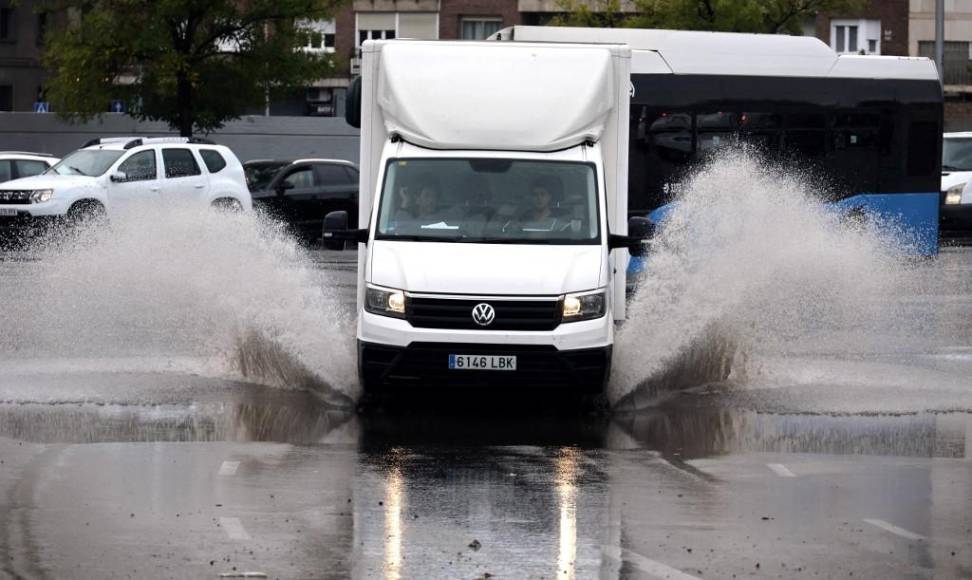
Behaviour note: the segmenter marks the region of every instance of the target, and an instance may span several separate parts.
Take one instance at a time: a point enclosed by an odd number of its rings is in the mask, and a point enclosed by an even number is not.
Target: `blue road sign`
[[[125,113],[126,109],[124,101],[119,99],[111,100],[110,108],[110,112],[115,113]]]
[[[33,111],[36,113],[49,113],[49,103],[44,101],[36,101],[33,106]]]

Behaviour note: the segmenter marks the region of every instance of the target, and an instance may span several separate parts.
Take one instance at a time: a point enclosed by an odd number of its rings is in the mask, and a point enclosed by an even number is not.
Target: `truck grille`
[[[466,299],[411,297],[407,300],[406,317],[413,327],[474,330],[552,330],[561,323],[562,309],[560,299],[547,299],[531,300],[498,298],[480,299]],[[495,317],[489,325],[476,324],[473,317],[473,309],[478,305],[483,303],[491,305],[495,312]]]
[[[18,205],[29,204],[30,202],[30,196],[32,192],[29,190],[0,190],[0,204]]]

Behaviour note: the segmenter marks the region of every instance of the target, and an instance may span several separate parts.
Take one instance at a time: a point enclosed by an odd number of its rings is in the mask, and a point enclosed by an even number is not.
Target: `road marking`
[[[650,559],[637,553],[627,549],[622,549],[623,559],[649,575],[659,578],[671,580],[700,580],[698,577],[687,574],[679,570],[662,563]]]
[[[775,463],[771,463],[766,466],[771,470],[777,475],[781,477],[796,477],[796,475],[783,464]]]
[[[911,532],[880,519],[864,519],[863,521],[867,523],[904,538],[917,541],[926,540],[924,536]]]
[[[230,476],[235,475],[240,464],[240,461],[224,461],[221,466],[219,470],[219,475],[224,476]]]
[[[239,518],[229,517],[221,517],[219,521],[222,527],[223,527],[230,539],[246,541],[252,539],[243,526]]]

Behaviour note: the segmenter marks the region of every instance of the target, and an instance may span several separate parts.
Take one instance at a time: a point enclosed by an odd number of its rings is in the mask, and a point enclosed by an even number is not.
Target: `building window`
[[[43,46],[47,29],[48,15],[46,12],[41,12],[37,14],[36,23],[36,37],[35,41],[37,46]]]
[[[502,20],[498,18],[461,18],[460,38],[467,40],[480,40],[485,39],[499,30],[502,26]]]
[[[880,40],[881,30],[880,21],[872,20],[831,20],[831,46],[837,53],[846,54],[880,54]]]
[[[396,36],[395,30],[389,29],[384,30],[359,30],[358,43],[359,48],[365,40],[371,40],[394,39]]]
[[[11,42],[16,40],[15,19],[15,13],[14,9],[8,6],[0,6],[0,42]]]
[[[303,31],[305,38],[302,48],[307,52],[334,52],[335,48],[335,24],[334,20],[327,20],[325,21],[303,21],[298,24]]]
[[[9,85],[0,85],[0,111],[13,111],[13,87]]]
[[[944,41],[944,50],[943,75],[945,85],[972,85],[972,43],[959,41]],[[918,56],[934,59],[935,51],[935,42],[931,40],[918,42]]]

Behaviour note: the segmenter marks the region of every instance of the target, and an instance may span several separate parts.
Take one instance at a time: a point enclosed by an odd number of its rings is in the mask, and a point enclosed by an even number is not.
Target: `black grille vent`
[[[29,204],[32,191],[28,190],[0,190],[0,205],[6,204],[13,205],[18,205]]]
[[[477,330],[551,330],[557,327],[561,321],[562,307],[559,299],[526,300],[506,299],[455,299],[416,297],[409,297],[407,302],[406,318],[414,327]],[[489,304],[495,311],[495,317],[491,323],[485,326],[475,323],[472,312],[477,305],[482,303]]]

